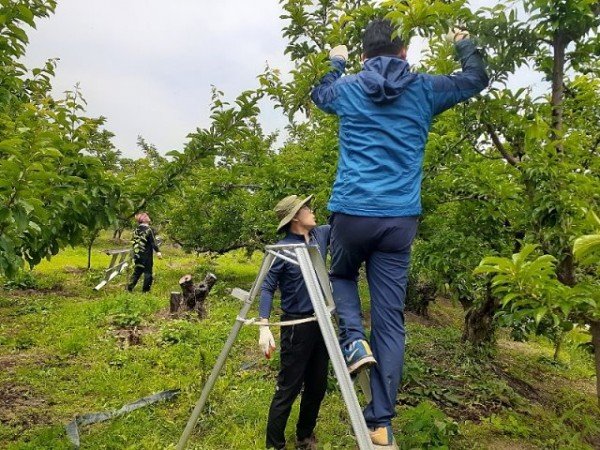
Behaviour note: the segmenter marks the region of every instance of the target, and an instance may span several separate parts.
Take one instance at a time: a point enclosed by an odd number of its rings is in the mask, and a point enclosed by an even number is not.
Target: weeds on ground
[[[19,405],[0,404],[7,412],[0,421],[0,440],[10,449],[70,449],[63,426],[77,414],[119,408],[124,404],[161,390],[179,388],[183,391],[175,401],[148,407],[116,419],[81,429],[84,448],[170,448],[177,441],[242,305],[227,293],[234,287],[250,289],[262,255],[235,252],[219,257],[195,256],[167,247],[163,248],[164,259],[155,261],[156,282],[150,295],[124,293],[125,273],[97,293],[92,289],[107,260],[99,250],[111,246],[103,240],[94,251],[94,272],[87,276],[85,248],[67,249],[31,273],[31,293],[23,294],[23,287],[0,291],[0,389],[12,392],[27,392],[31,402]],[[463,314],[456,306],[447,306],[438,317],[435,304],[428,324],[408,322],[407,360],[397,417],[392,422],[401,448],[487,448],[495,440],[517,444],[521,448],[597,448],[600,434],[594,395],[589,390],[593,368],[590,354],[566,342],[559,364],[548,363],[547,356],[552,354],[551,344],[543,341],[503,346],[486,361],[465,351],[455,316]],[[275,387],[279,356],[266,361],[257,349],[257,329],[250,327],[242,329],[197,425],[190,447],[205,450],[264,448],[264,431],[269,404]],[[178,279],[188,272],[200,281],[209,270],[220,279],[208,298],[208,319],[174,320],[167,315],[169,292],[178,289]],[[347,414],[334,378],[330,378],[316,433],[323,449],[353,449],[355,445]],[[116,332],[138,330],[143,338],[134,345],[123,345]],[[298,412],[298,401],[293,409],[287,432],[290,442],[294,441],[294,427]],[[368,290],[361,280],[360,291],[368,307]],[[61,290],[49,292],[40,289],[61,282]],[[43,404],[44,416],[34,414]],[[586,389],[573,388],[578,383]]]

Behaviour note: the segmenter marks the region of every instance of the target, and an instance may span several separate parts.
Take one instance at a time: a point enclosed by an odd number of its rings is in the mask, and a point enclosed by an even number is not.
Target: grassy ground
[[[155,262],[156,282],[150,295],[124,293],[124,275],[98,293],[92,290],[109,259],[98,250],[116,246],[105,238],[97,243],[93,258],[93,271],[85,272],[86,252],[83,248],[68,249],[0,291],[0,449],[70,449],[63,426],[78,414],[116,409],[139,398],[167,389],[181,389],[180,395],[172,401],[143,408],[110,421],[81,428],[81,449],[151,449],[174,448],[204,383],[242,305],[227,294],[230,287],[250,288],[261,256],[257,254],[249,259],[242,251],[210,260],[207,256],[196,257],[166,246],[163,252],[166,258]],[[592,356],[567,343],[558,364],[552,360],[552,346],[542,339],[523,344],[500,338],[496,358],[483,364],[465,350],[460,341],[462,311],[445,299],[434,303],[429,320],[409,315],[406,371],[394,425],[403,448],[504,449],[600,449],[600,414],[595,402]],[[278,360],[266,361],[256,349],[257,329],[244,327],[195,431],[190,449],[254,449],[263,448],[266,414],[275,383]],[[216,273],[219,279],[208,300],[208,319],[171,319],[167,313],[169,292],[178,289],[177,280],[188,271],[200,279],[208,269]],[[323,449],[355,449],[348,419],[332,377],[316,433]],[[293,424],[287,430],[293,442]],[[576,342],[581,333],[569,336]],[[295,423],[296,407],[290,420]]]

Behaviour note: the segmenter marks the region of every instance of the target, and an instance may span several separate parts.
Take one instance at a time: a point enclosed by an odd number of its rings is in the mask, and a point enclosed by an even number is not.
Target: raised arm
[[[345,70],[346,61],[348,57],[348,51],[345,45],[338,45],[330,51],[330,55],[331,70],[323,77],[318,85],[311,91],[311,98],[317,107],[327,113],[336,114],[336,102],[337,96],[335,82],[341,77]]]
[[[433,111],[434,115],[438,114],[450,108],[458,103],[466,100],[474,96],[484,89],[488,84],[489,78],[486,72],[484,62],[482,56],[471,39],[470,40],[466,34],[455,43],[455,47],[462,66],[462,71],[451,75],[436,75],[432,76],[433,93]],[[461,36],[459,33],[454,35]]]

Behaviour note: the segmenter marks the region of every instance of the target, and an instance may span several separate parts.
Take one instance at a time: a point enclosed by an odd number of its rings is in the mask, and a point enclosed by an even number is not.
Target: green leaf
[[[42,231],[40,227],[37,223],[30,221],[29,223],[29,227],[33,229],[39,233]]]
[[[536,325],[538,325],[546,314],[548,310],[548,308],[546,307],[540,307],[535,310],[534,317]]]
[[[32,11],[24,5],[20,4],[22,5],[18,5],[19,17],[29,25],[35,28],[34,17],[34,15]]]
[[[593,235],[586,235],[576,239],[573,248],[573,254],[578,261],[584,264],[590,264],[600,262],[600,234],[595,234]]]

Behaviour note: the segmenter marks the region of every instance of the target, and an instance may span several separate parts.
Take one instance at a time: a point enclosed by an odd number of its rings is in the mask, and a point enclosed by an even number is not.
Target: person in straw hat
[[[277,385],[269,410],[266,437],[266,448],[285,449],[285,428],[293,403],[303,388],[298,421],[296,428],[296,449],[312,450],[317,448],[314,430],[320,406],[326,392],[329,356],[317,322],[313,321],[281,328],[280,370],[277,379]],[[266,325],[260,327],[259,347],[268,359],[275,349],[275,341],[267,323],[270,316],[275,290],[279,288],[281,295],[281,321],[295,320],[314,316],[313,307],[299,267],[281,259],[276,259],[271,268],[262,286],[259,307],[260,320]],[[279,221],[277,231],[286,234],[277,244],[292,244],[305,243],[318,246],[320,253],[325,261],[329,243],[330,225],[317,226],[314,214],[310,206],[312,195],[302,199],[294,194],[281,200],[274,209]]]

